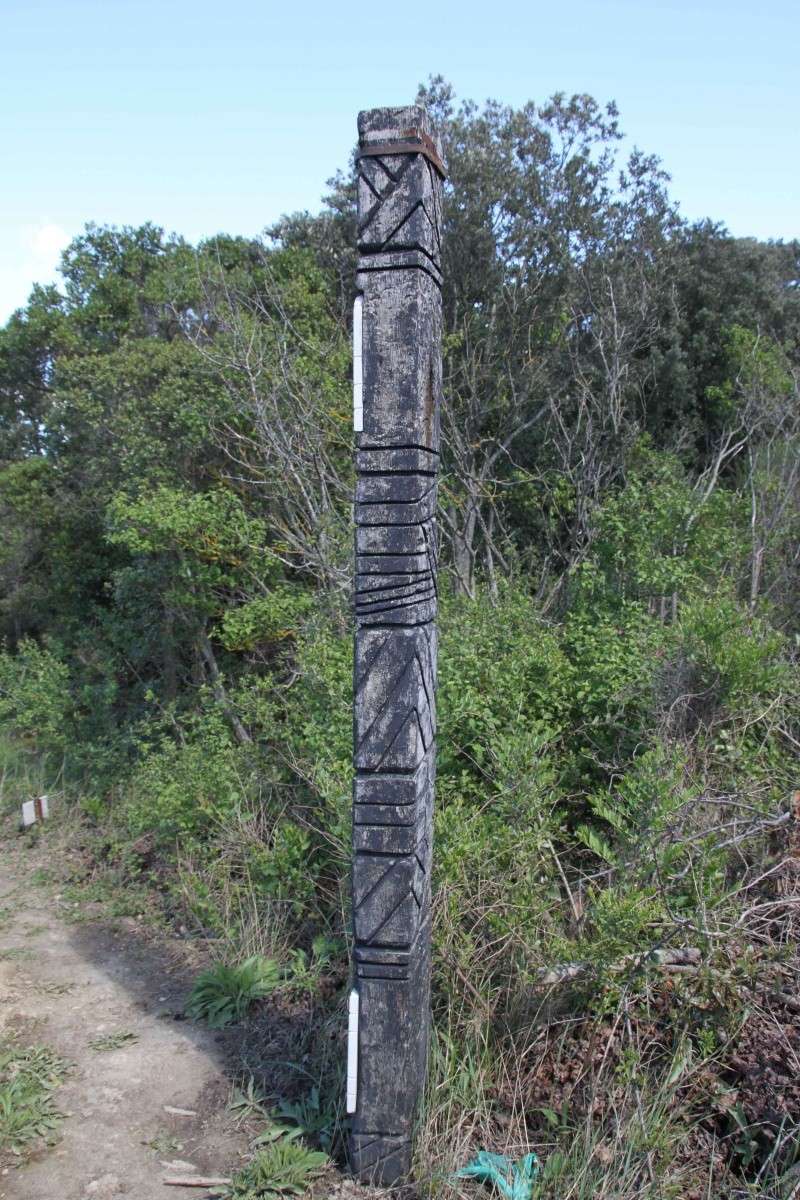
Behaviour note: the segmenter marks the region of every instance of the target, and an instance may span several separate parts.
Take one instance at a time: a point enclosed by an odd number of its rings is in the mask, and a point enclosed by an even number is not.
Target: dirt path
[[[23,1167],[4,1167],[0,1179],[0,1200],[107,1200],[124,1195],[140,1200],[177,1200],[205,1195],[203,1191],[163,1187],[162,1178],[171,1173],[228,1174],[242,1163],[247,1147],[226,1109],[231,1087],[223,1039],[180,1018],[187,984],[169,953],[169,945],[140,936],[134,921],[70,922],[57,890],[30,886],[33,855],[7,838],[0,843],[0,1036],[11,1034],[19,1043],[47,1045],[75,1065],[57,1095],[58,1106],[65,1115],[58,1145],[38,1151]],[[116,1047],[100,1051],[89,1046],[94,1039],[121,1034],[135,1035]]]

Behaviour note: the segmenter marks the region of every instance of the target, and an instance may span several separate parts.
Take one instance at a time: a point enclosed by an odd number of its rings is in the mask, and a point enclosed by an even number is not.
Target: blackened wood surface
[[[441,339],[440,248],[441,176],[425,154],[407,152],[359,158],[359,261],[357,285],[363,296],[363,430],[357,440],[354,722],[353,897],[356,984],[360,1002],[357,1108],[352,1123],[351,1161],[359,1177],[390,1186],[410,1171],[412,1128],[424,1085],[429,1034],[430,962],[430,874],[435,755],[436,617],[436,494],[440,444]],[[410,129],[433,134],[423,108],[374,109],[358,115],[360,148],[406,140]]]

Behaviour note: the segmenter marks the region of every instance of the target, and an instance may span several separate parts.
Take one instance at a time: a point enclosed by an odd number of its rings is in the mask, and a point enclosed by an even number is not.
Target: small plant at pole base
[[[254,955],[235,966],[219,963],[201,973],[193,985],[186,1007],[187,1015],[198,1020],[205,1020],[211,1028],[222,1028],[242,1019],[254,1002],[272,993],[280,984],[282,976],[280,968],[274,960]]]
[[[338,1133],[338,1123],[336,1106],[330,1095],[326,1098],[321,1097],[320,1088],[315,1085],[306,1096],[294,1101],[280,1100],[274,1113],[278,1120],[289,1120],[293,1122],[292,1133],[309,1136],[326,1150],[331,1152]]]
[[[328,1158],[323,1152],[309,1149],[296,1135],[300,1132],[276,1128],[267,1132],[273,1135],[269,1143],[257,1152],[249,1164],[234,1176],[230,1185],[215,1192],[219,1196],[224,1196],[234,1200],[277,1200],[304,1195],[313,1179],[328,1165]]]

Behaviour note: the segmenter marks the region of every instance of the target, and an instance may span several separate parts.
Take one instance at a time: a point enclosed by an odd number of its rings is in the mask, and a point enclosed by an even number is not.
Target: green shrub
[[[573,686],[570,693],[569,733],[565,763],[569,786],[593,788],[598,781],[604,783],[614,771],[624,767],[643,745],[651,742],[655,723],[655,682],[667,637],[667,628],[638,602],[628,602],[611,608],[593,591],[594,571],[589,563],[582,570],[584,590],[565,619],[562,632],[562,648],[570,663]]]
[[[581,841],[611,865],[626,857],[637,859],[643,843],[651,842],[662,834],[669,819],[687,800],[685,755],[680,749],[660,743],[636,756],[626,771],[601,792],[592,793],[587,797],[590,810],[597,821],[593,825],[581,824],[576,832]],[[606,840],[609,836],[614,848]]]
[[[704,689],[719,706],[725,705],[732,714],[739,711],[748,713],[766,697],[772,697],[792,688],[792,676],[785,656],[785,638],[761,618],[754,615],[736,598],[731,589],[722,587],[710,595],[691,599],[680,610],[678,633],[685,651],[696,672],[696,690]]]
[[[605,601],[611,606],[633,600],[642,602],[681,599],[714,586],[730,565],[747,559],[743,501],[737,493],[719,488],[707,497],[697,490],[677,456],[654,449],[650,438],[642,437],[630,451],[624,487],[606,493],[597,512],[590,560],[599,573]]]
[[[318,872],[318,865],[314,862],[312,838],[310,831],[283,817],[272,828],[270,841],[262,846],[251,846],[248,858],[247,869],[252,885],[258,889],[262,889],[266,895],[291,904],[297,913],[301,913],[313,898],[315,887],[315,878]]]
[[[21,642],[14,654],[4,651],[0,653],[0,720],[7,722],[14,732],[33,743],[44,752],[62,753],[73,739],[72,702],[69,687],[69,670],[65,662],[52,650],[26,637]]]
[[[180,744],[165,731],[158,733],[154,741],[139,740],[139,761],[130,778],[122,804],[125,823],[133,837],[152,832],[165,849],[177,840],[206,837],[221,823],[229,820],[243,801],[252,782],[252,767],[241,747],[236,746],[221,715],[213,710],[199,715],[182,730]]]
[[[502,588],[496,605],[483,593],[474,601],[444,595],[440,623],[438,772],[442,801],[453,794],[482,802],[496,780],[500,785],[507,769],[502,760],[514,755],[513,744],[534,733],[543,742],[557,735],[563,727],[568,710],[572,679],[571,665],[560,647],[557,632],[543,621],[532,599],[520,588],[509,585]]]

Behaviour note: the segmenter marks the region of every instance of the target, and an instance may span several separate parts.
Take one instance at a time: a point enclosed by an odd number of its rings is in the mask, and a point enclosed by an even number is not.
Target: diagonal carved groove
[[[357,748],[360,749],[369,737],[378,721],[393,702],[399,685],[412,666],[412,659],[408,658],[405,662],[402,672],[393,682],[393,686],[387,689],[386,694],[365,732],[360,736]],[[386,638],[384,645],[391,640]]]
[[[392,750],[400,735],[408,724],[408,721],[412,716],[417,725],[424,752],[428,749],[421,726],[418,712],[415,707],[409,716],[398,729],[391,741],[379,758],[376,770],[380,769]]]
[[[380,201],[382,197],[380,193],[374,184],[369,178],[362,167],[357,174],[359,178],[372,193],[377,201]]]
[[[377,926],[372,927],[367,939],[370,942],[374,942],[379,936],[381,932],[397,915],[402,906],[408,902],[409,898],[413,899],[419,909],[421,904],[412,884],[406,892],[400,896],[398,900]]]
[[[384,883],[386,879],[390,876],[397,864],[397,859],[395,855],[394,859],[382,874],[374,882],[366,893],[359,898],[354,896],[354,910],[357,912]]]
[[[356,611],[357,617],[395,611],[399,609],[416,605],[420,606],[429,602],[435,598],[435,590],[431,579],[424,587],[396,596],[387,595],[363,598],[360,594],[356,598]]]
[[[387,632],[387,636],[380,641],[376,647],[371,647],[367,655],[367,661],[361,664],[361,671],[354,679],[354,696],[357,698],[365,683],[370,673],[375,667],[378,660],[392,638]]]
[[[359,222],[358,232],[360,237],[364,230],[371,224],[387,202],[389,202],[396,193],[405,175],[410,168],[411,164],[405,157],[400,170],[396,173],[392,173],[381,158],[374,157],[370,160],[380,166],[390,180],[389,186],[382,192],[376,191],[377,185],[367,181],[371,191],[378,196],[376,203],[370,208],[364,219]]]

